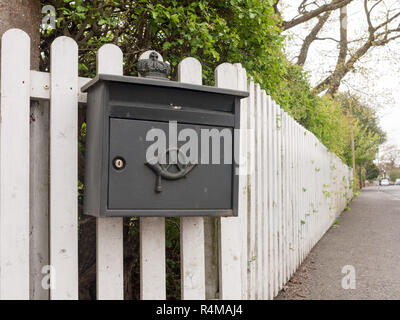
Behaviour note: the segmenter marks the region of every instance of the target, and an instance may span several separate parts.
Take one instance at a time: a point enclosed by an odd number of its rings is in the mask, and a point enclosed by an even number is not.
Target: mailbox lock
[[[125,163],[124,159],[120,157],[116,157],[115,159],[114,157],[113,164],[115,169],[120,170],[121,170],[125,167]]]

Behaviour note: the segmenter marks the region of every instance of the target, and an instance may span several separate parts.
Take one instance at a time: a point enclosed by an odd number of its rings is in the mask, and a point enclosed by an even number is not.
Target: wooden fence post
[[[255,171],[256,178],[255,182],[256,192],[256,248],[255,262],[256,266],[256,290],[255,299],[262,299],[262,280],[263,276],[262,263],[262,235],[263,215],[262,217],[263,209],[262,170],[262,144],[261,99],[261,89],[258,83],[255,86],[255,133],[256,162]]]
[[[266,112],[267,122],[266,128],[267,132],[267,157],[266,161],[268,173],[267,187],[268,197],[268,240],[268,256],[269,266],[268,277],[269,291],[268,295],[271,300],[274,296],[274,275],[276,271],[274,261],[274,234],[273,236],[274,228],[274,195],[273,188],[274,184],[273,159],[273,127],[274,125],[273,120],[272,101],[270,95],[267,98]]]
[[[238,156],[238,160],[240,163],[240,167],[238,172],[239,176],[239,200],[238,211],[241,227],[241,240],[242,244],[241,251],[242,295],[243,300],[248,300],[248,235],[248,180],[251,168],[249,168],[247,143],[248,135],[247,125],[248,117],[248,98],[241,100],[241,104],[240,117],[241,121],[240,134],[240,153]],[[238,63],[234,65],[237,69],[238,77],[238,89],[246,92],[248,84],[246,70]]]
[[[201,300],[205,300],[205,268],[204,245],[204,221],[203,217],[182,217],[180,220],[180,234],[181,266],[181,285],[182,299]],[[180,62],[178,69],[178,81],[188,83],[202,85],[202,67],[199,61],[193,58],[186,58]]]
[[[236,300],[241,299],[242,295],[241,282],[241,253],[240,255],[241,246],[240,242],[241,238],[240,234],[241,230],[240,225],[240,219],[237,217],[221,217],[220,220],[220,288],[220,299],[225,300],[232,299]],[[237,69],[231,64],[225,63],[218,66],[215,71],[215,82],[217,87],[237,89]]]
[[[97,218],[96,224],[97,232],[96,253],[97,259],[96,263],[97,277],[97,300],[123,300],[124,297],[123,268],[124,261],[123,256],[123,218],[119,217],[105,217],[103,218]],[[116,45],[110,44],[106,44],[100,48],[97,54],[97,73],[123,75],[123,55],[121,50]]]
[[[51,265],[52,285],[49,296],[54,300],[65,299],[78,299],[78,205],[77,200],[78,170],[77,162],[78,142],[78,54],[78,45],[73,39],[66,37],[59,37],[51,44],[51,95],[50,118],[50,261]]]
[[[141,295],[141,300],[166,300],[166,276],[165,253],[165,217],[142,217],[140,220],[140,273]],[[149,55],[151,51],[146,51],[141,57]]]
[[[30,38],[23,30],[11,29],[3,34],[1,41],[1,95],[0,152],[0,299],[29,299],[29,160],[29,128],[30,106]]]
[[[268,183],[268,157],[269,153],[268,146],[268,130],[267,107],[268,109],[267,101],[268,103],[267,96],[265,90],[262,90],[262,103],[261,107],[262,113],[262,172],[263,189],[262,191],[263,203],[262,213],[263,219],[262,230],[262,256],[263,260],[262,295],[261,299],[265,300],[270,298],[269,291],[269,274],[270,270],[269,251],[269,200],[268,190],[272,187]]]
[[[149,217],[147,218],[140,218],[140,236],[141,240],[140,253],[141,264],[140,265],[141,287],[141,300],[166,300],[165,252],[165,218],[153,217]]]
[[[256,124],[255,107],[255,85],[253,81],[250,81],[248,85],[249,96],[248,101],[248,112],[249,114],[247,124],[249,130],[248,135],[248,163],[249,167],[248,186],[248,195],[249,193],[248,206],[248,255],[247,260],[249,272],[248,283],[248,287],[249,293],[248,298],[254,301],[256,290],[256,264],[255,260],[256,254],[256,229],[257,225],[256,214],[256,168],[256,148],[255,143],[256,131],[255,122]]]

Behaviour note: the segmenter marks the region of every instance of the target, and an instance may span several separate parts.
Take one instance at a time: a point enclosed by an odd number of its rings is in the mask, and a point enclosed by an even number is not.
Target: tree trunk
[[[41,20],[40,0],[0,0],[0,38],[6,30],[13,28],[18,28],[23,30],[31,37],[31,69],[37,70],[39,67],[39,62],[40,54],[39,56],[40,33],[39,31]]]

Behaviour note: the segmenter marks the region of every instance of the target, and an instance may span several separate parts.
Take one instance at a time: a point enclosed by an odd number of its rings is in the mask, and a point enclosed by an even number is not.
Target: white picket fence
[[[325,148],[314,135],[297,123],[261,90],[259,85],[248,79],[241,65],[224,63],[217,67],[215,74],[216,86],[250,91],[250,96],[241,103],[241,123],[243,130],[240,138],[241,156],[248,160],[248,174],[239,176],[239,217],[216,218],[218,241],[205,235],[212,233],[214,224],[201,217],[182,217],[180,223],[182,299],[272,299],[295,271],[311,249],[333,223],[352,197],[352,172],[339,158]],[[50,73],[30,71],[30,39],[22,30],[12,29],[3,34],[1,49],[0,219],[0,299],[78,299],[78,206],[77,199],[78,103],[86,103],[86,95],[79,89],[91,79],[78,77],[78,47],[74,40],[61,36],[52,43]],[[97,299],[123,299],[123,231],[122,218],[97,218]],[[165,236],[165,218],[140,218],[140,290],[142,299],[166,299]],[[107,44],[98,51],[97,73],[122,75],[123,55],[118,46]],[[202,84],[202,66],[195,58],[186,58],[179,65],[179,81]],[[46,265],[50,265],[53,287],[47,290],[42,286]],[[213,266],[207,257],[214,248],[218,249],[218,263]],[[42,108],[50,102],[50,114],[48,118]],[[31,101],[41,101],[34,108],[30,106]],[[214,289],[216,296],[209,294]]]

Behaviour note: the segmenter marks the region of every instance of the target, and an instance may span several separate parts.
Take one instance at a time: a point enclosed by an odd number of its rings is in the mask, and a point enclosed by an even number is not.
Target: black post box
[[[84,214],[103,217],[138,216],[236,216],[238,204],[238,176],[236,172],[235,155],[238,151],[239,135],[233,132],[240,127],[240,99],[249,95],[245,92],[183,83],[167,80],[100,74],[81,89],[88,93],[87,103],[86,152]]]

